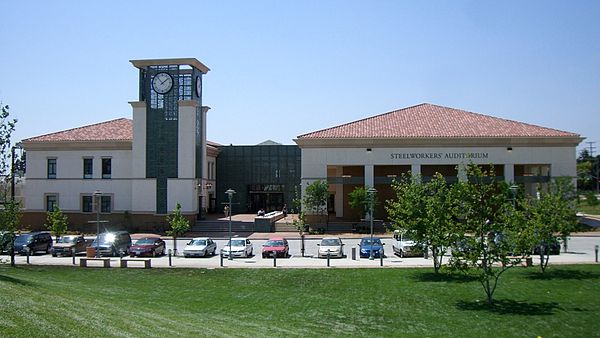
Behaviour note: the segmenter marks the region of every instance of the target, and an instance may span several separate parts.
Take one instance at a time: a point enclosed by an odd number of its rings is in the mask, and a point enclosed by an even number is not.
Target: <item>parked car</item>
[[[394,240],[392,245],[393,253],[401,257],[405,257],[412,256],[414,257],[419,256],[424,256],[424,249],[422,244],[418,243],[412,238],[411,233],[402,232],[395,229],[393,237]]]
[[[221,256],[225,257],[229,257],[230,251],[232,257],[249,257],[253,255],[253,246],[248,238],[234,238],[229,241],[226,244],[221,250]]]
[[[129,247],[129,253],[131,257],[140,256],[150,256],[155,257],[164,255],[165,253],[166,244],[160,237],[156,236],[157,237],[144,237],[137,240],[133,245]]]
[[[533,250],[533,254],[538,255],[539,255],[543,246],[544,249],[544,253],[546,254],[555,255],[559,255],[560,253],[561,246],[560,239],[555,237],[550,242],[546,243],[540,243],[539,245],[535,246]]]
[[[359,245],[360,249],[360,258],[370,257],[372,251],[374,257],[381,257],[381,256],[385,257],[383,246],[381,239],[377,237],[373,237],[371,242],[371,237],[363,237]]]
[[[46,253],[50,253],[52,246],[52,238],[49,232],[32,232],[18,235],[15,239],[14,244],[14,251],[21,254],[25,254],[29,251],[32,256],[37,252],[42,251]]]
[[[212,256],[216,254],[217,246],[215,242],[211,238],[201,237],[203,238],[194,238],[187,243],[183,251],[184,257],[188,258],[189,257],[201,257]]]
[[[272,237],[263,245],[262,250],[262,258],[272,257],[274,253],[278,257],[289,257],[289,246],[288,242],[285,238],[281,237]]]
[[[119,256],[120,252],[126,255],[129,253],[129,249],[131,245],[131,237],[127,231],[118,231],[116,232],[109,232],[101,233],[93,242],[91,246],[98,250],[99,255]]]
[[[59,255],[65,256],[69,256],[80,253],[85,253],[87,245],[85,238],[81,235],[65,235],[58,239],[57,243],[54,243],[53,247],[51,251],[53,257],[57,257]]]
[[[327,258],[328,252],[330,257],[344,258],[344,253],[342,240],[338,237],[324,237],[318,245],[318,250],[317,254],[318,258]]]

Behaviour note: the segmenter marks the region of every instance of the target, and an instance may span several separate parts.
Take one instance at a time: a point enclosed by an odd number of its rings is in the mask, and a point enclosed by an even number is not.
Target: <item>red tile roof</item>
[[[25,142],[77,142],[100,141],[133,141],[133,124],[131,119],[123,118],[113,120],[99,123],[44,135],[22,140]]]
[[[424,103],[418,105],[397,110],[341,125],[298,136],[298,139],[333,139],[356,138],[377,138],[381,139],[406,138],[477,138],[486,137],[490,138],[501,137],[578,137],[578,134],[533,125],[470,112],[431,104]]]

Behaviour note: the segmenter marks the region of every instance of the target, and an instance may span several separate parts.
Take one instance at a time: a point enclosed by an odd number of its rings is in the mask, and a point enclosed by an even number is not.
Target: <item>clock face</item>
[[[173,85],[173,79],[168,73],[162,72],[155,75],[152,81],[152,86],[155,91],[160,94],[164,94],[170,91]]]
[[[201,97],[202,89],[202,83],[201,78],[202,77],[198,76],[196,78],[196,93],[197,97]]]

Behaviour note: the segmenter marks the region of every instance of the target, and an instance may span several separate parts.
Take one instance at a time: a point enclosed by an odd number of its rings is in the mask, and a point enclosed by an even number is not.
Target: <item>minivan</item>
[[[129,249],[132,243],[130,235],[127,231],[117,231],[115,232],[106,232],[99,234],[97,238],[92,242],[91,247],[97,248],[99,255],[119,256],[120,252],[124,255],[129,254]]]
[[[28,252],[32,255],[37,252],[42,251],[46,253],[50,253],[52,246],[52,238],[49,232],[33,232],[29,233],[24,233],[17,236],[14,241],[14,251],[23,254],[27,254]]]

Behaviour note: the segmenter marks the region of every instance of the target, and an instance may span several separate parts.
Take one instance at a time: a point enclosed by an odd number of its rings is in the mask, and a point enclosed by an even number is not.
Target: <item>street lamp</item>
[[[369,197],[370,223],[370,255],[369,260],[374,260],[373,247],[373,221],[374,215],[373,217],[374,211],[375,194],[377,191],[374,187],[370,187],[367,191]],[[380,254],[381,256],[381,251]]]
[[[102,192],[98,190],[95,190],[93,194],[94,200],[96,204],[96,223],[97,227],[96,244],[96,248],[95,257],[97,258],[101,257],[99,255],[99,239],[100,211],[100,204],[101,200]]]
[[[232,260],[232,253],[231,249],[232,245],[231,241],[232,239],[232,202],[233,194],[237,193],[233,189],[229,188],[225,193],[228,195],[229,201],[229,251],[228,260]]]

